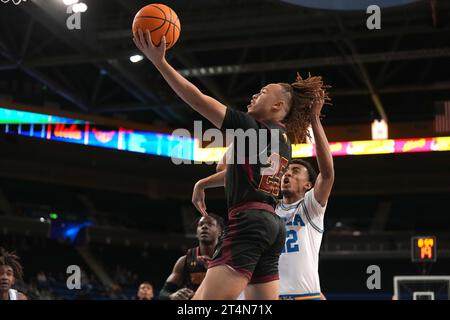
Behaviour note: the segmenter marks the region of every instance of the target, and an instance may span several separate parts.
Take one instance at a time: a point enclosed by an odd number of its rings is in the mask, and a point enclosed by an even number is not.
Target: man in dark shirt
[[[223,218],[210,213],[208,216],[200,218],[197,224],[197,237],[199,244],[197,247],[188,249],[186,255],[180,257],[173,268],[172,272],[167,279],[159,295],[159,300],[187,300],[191,299],[205,277],[207,270],[207,261],[211,259],[218,243],[223,232]]]

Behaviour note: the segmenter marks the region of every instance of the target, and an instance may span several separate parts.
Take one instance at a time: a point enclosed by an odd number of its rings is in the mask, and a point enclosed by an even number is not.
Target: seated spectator
[[[148,282],[143,282],[139,287],[137,294],[138,300],[153,300],[154,296],[153,286]]]

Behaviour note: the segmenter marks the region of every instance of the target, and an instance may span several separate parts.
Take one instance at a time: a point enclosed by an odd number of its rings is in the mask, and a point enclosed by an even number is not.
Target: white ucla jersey
[[[286,239],[285,246],[279,260],[280,290],[280,299],[319,299],[321,293],[318,269],[319,257],[319,253],[322,239],[324,224],[323,222],[326,205],[323,207],[318,203],[314,196],[314,189],[310,189],[305,195],[303,199],[291,204],[285,204],[281,201],[277,206],[276,211],[277,215],[284,219],[286,223]]]

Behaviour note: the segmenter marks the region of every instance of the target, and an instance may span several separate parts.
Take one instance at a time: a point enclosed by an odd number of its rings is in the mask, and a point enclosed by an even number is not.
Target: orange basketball
[[[150,31],[152,41],[155,46],[159,46],[162,36],[166,36],[166,48],[169,49],[176,43],[179,37],[181,29],[179,18],[175,12],[169,7],[163,4],[150,4],[138,11],[134,19],[132,28],[133,34],[138,32],[139,29]]]

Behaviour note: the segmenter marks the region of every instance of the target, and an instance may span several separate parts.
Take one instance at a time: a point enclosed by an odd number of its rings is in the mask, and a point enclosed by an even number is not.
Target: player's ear
[[[312,183],[308,181],[305,185],[308,191],[309,190],[312,188]]]
[[[273,107],[276,111],[283,110],[281,109],[285,108],[285,102],[282,100],[280,100],[276,102]]]

